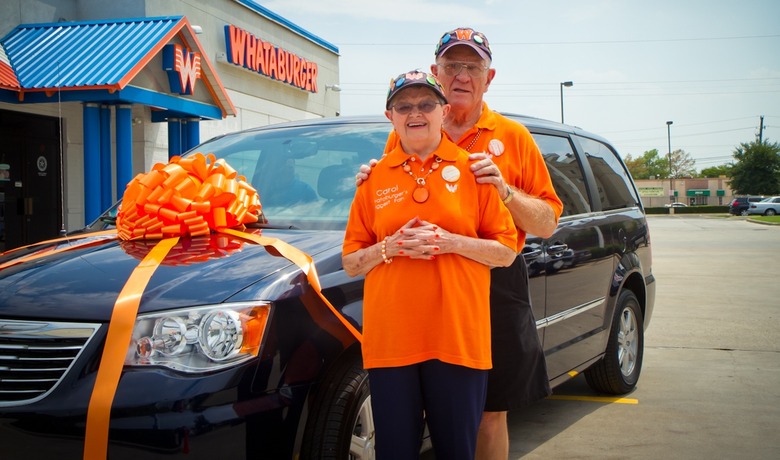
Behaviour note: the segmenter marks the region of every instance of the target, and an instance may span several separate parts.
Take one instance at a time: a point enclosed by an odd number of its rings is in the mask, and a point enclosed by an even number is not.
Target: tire
[[[742,210],[740,213],[741,216],[747,216],[749,214],[748,211],[749,210]]]
[[[586,381],[592,389],[598,392],[609,394],[624,394],[633,390],[638,382],[642,364],[644,340],[643,317],[638,300],[632,291],[624,290],[619,296],[604,358],[585,371]]]
[[[767,211],[765,213],[766,216],[772,216],[776,215],[776,211],[775,210],[770,208],[771,209],[767,209]]]
[[[347,360],[338,365],[323,384],[321,391],[315,402],[316,406],[313,410],[308,422],[303,442],[301,459],[315,460],[358,460],[375,458],[374,445],[375,432],[371,407],[367,372],[362,367],[360,360]]]

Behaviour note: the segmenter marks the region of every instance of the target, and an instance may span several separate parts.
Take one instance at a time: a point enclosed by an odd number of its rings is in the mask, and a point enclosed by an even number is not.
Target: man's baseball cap
[[[417,70],[413,70],[399,75],[391,80],[386,102],[386,109],[390,110],[392,98],[401,91],[412,86],[421,86],[431,89],[444,103],[448,103],[441,84],[434,75]]]
[[[492,54],[487,37],[482,33],[469,28],[458,28],[444,34],[440,39],[435,51],[436,57],[440,57],[450,48],[457,45],[465,45],[470,47],[478,53],[483,59],[492,60]]]

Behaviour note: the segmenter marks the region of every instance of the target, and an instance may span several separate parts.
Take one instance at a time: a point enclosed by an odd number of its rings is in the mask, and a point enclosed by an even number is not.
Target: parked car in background
[[[750,215],[762,215],[773,216],[780,213],[780,196],[775,196],[766,198],[758,202],[751,202],[747,212]]]
[[[181,237],[157,267],[141,294],[130,344],[119,344],[125,358],[111,407],[107,459],[248,459],[373,458],[373,428],[367,374],[361,365],[361,348],[349,328],[361,329],[363,277],[348,278],[341,266],[341,247],[359,165],[381,156],[391,126],[384,117],[360,118],[338,117],[267,126],[217,137],[192,150],[223,159],[258,190],[262,209],[260,219],[241,232],[285,243],[311,256],[319,276],[322,298],[302,270],[279,251],[238,235],[215,232],[199,237]],[[553,388],[582,372],[593,389],[606,394],[624,394],[636,387],[643,361],[644,333],[651,319],[655,298],[650,235],[639,194],[620,156],[605,139],[579,129],[539,119],[510,115],[530,129],[543,154],[564,208],[557,230],[549,239],[530,235],[522,254],[529,267],[533,306]],[[156,241],[121,241],[113,236],[116,207],[69,240],[42,243],[0,255],[0,458],[82,458],[88,410],[117,300],[142,259],[147,265]]]
[[[688,206],[684,203],[679,202],[676,202],[672,203],[668,203],[664,205],[664,206],[668,208],[672,207],[676,208],[677,207],[686,207]]]
[[[748,210],[751,204],[749,203],[758,202],[765,198],[762,196],[744,196],[742,197],[736,197],[730,202],[729,207],[729,213],[733,215],[740,215],[744,216],[748,215]]]

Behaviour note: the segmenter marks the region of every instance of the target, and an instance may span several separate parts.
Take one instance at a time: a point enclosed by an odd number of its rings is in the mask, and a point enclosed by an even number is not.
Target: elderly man
[[[441,37],[435,51],[436,59],[430,70],[443,84],[451,109],[444,121],[443,129],[458,145],[471,153],[470,158],[475,161],[471,168],[478,182],[492,184],[509,210],[518,231],[518,254],[524,246],[526,232],[545,238],[553,234],[562,211],[562,204],[555,192],[543,158],[528,130],[523,126],[489,109],[483,98],[496,74],[496,70],[491,68],[492,54],[486,35],[469,28],[459,28],[446,33]],[[507,412],[548,396],[550,391],[543,351],[538,338],[529,296],[527,268],[521,255],[512,266],[491,269],[491,316],[493,369],[489,372],[487,398],[478,436],[477,459],[507,459],[509,450]],[[394,131],[388,138],[386,152],[391,150],[399,141]],[[358,185],[369,176],[370,168],[363,167],[357,177]]]

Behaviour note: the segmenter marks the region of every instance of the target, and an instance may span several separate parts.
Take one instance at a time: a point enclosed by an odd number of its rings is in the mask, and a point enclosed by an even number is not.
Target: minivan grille
[[[31,403],[42,398],[56,387],[68,371],[100,325],[94,324],[4,320],[0,319],[0,406],[7,406]]]

